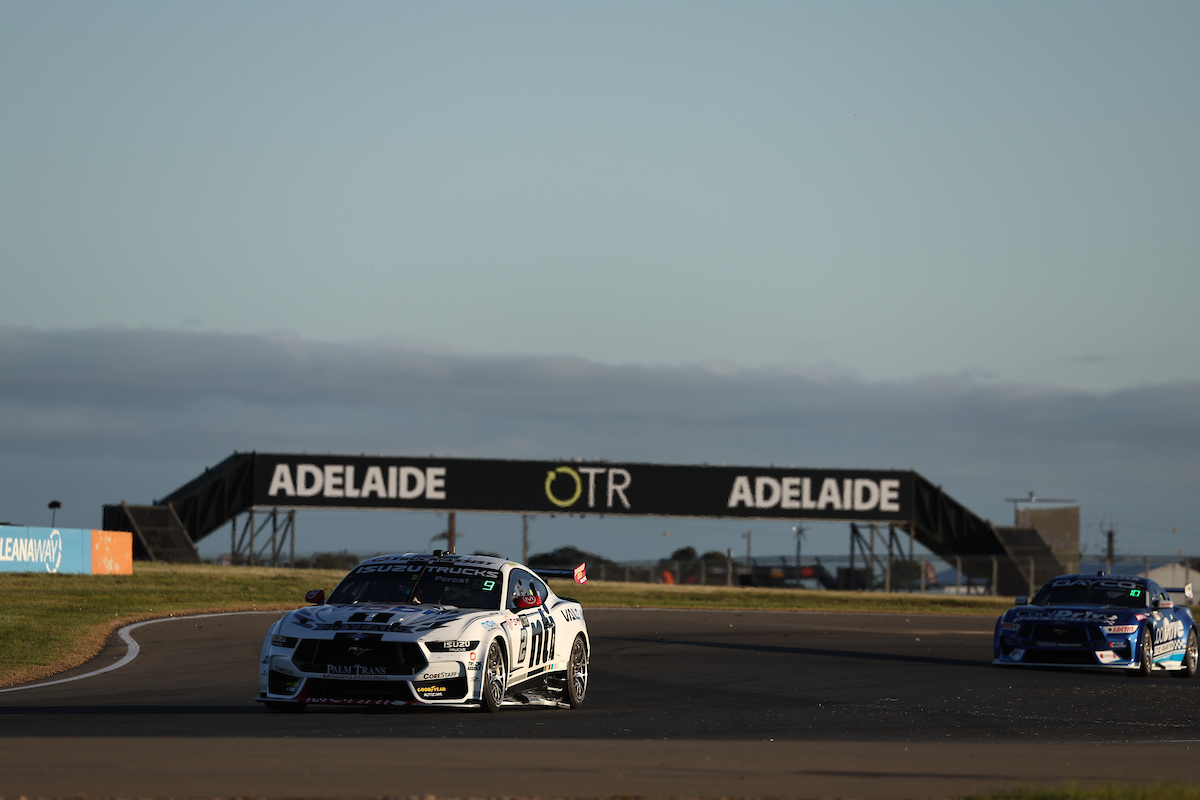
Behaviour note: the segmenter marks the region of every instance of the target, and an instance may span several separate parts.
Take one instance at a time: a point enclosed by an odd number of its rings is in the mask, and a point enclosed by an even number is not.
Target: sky
[[[982,516],[1007,523],[1011,498],[1033,490],[1082,502],[1086,543],[1111,518],[1134,551],[1200,550],[1194,457],[1200,361],[1194,300],[1199,294],[1200,93],[1200,8],[1190,3],[632,3],[420,4],[416,3],[0,4],[0,298],[0,427],[0,519],[37,520],[53,495],[72,524],[95,525],[99,503],[158,498],[237,449],[416,454],[915,468]],[[660,521],[598,534],[538,521],[547,545],[587,536],[612,558],[654,558],[665,550]],[[445,526],[438,518],[362,515],[362,541],[408,525],[418,540]],[[696,522],[688,545],[740,548],[736,529]],[[303,546],[323,550],[343,523],[312,518]],[[479,519],[480,542],[512,542],[513,519]],[[815,546],[845,550],[844,530]],[[789,529],[761,535],[791,549]]]

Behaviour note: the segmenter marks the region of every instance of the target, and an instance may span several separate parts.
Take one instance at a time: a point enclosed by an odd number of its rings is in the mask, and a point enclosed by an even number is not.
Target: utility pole
[[[1112,572],[1114,556],[1114,543],[1116,531],[1116,527],[1110,518],[1109,527],[1106,533],[1107,546],[1106,553],[1106,572],[1110,573]]]
[[[456,554],[456,512],[450,511],[448,515],[447,544],[449,554]]]
[[[522,518],[522,554],[521,563],[524,564],[528,563],[529,550],[528,536],[529,520],[529,516],[523,513]]]
[[[752,531],[747,531],[743,536],[747,541],[747,564],[750,569],[752,574],[753,567],[752,556],[752,549],[751,545]]]

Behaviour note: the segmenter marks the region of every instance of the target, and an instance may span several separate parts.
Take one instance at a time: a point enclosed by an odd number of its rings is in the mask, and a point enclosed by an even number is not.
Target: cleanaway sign
[[[60,574],[132,574],[132,534],[126,532],[77,529],[35,528],[12,526],[0,526],[0,571]]]

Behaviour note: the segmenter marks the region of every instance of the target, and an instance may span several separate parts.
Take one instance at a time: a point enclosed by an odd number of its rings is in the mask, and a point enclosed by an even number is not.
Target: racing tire
[[[488,712],[495,713],[501,709],[507,686],[507,665],[503,647],[497,641],[493,641],[489,647],[484,664],[484,672],[482,692],[482,708]]]
[[[263,704],[266,709],[274,712],[285,713],[301,713],[305,708],[306,704],[302,702],[288,702],[266,701]]]
[[[581,707],[584,701],[587,688],[589,659],[586,645],[582,634],[578,634],[572,644],[567,667],[566,693],[569,706],[573,709]]]
[[[1142,628],[1142,634],[1140,644],[1140,661],[1138,666],[1129,670],[1129,674],[1141,678],[1149,677],[1153,669],[1152,651],[1153,645],[1153,629],[1148,625]]]
[[[1200,648],[1198,645],[1195,629],[1189,631],[1184,653],[1182,665],[1180,669],[1172,673],[1175,677],[1182,678],[1191,678],[1195,676],[1200,658]]]

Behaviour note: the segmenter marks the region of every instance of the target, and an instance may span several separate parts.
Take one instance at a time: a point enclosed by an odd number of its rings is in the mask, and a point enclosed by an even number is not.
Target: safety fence
[[[1149,576],[1164,586],[1182,586],[1200,578],[1200,559],[1155,555],[1123,555],[1111,557],[1086,555],[1064,558],[991,556],[939,556],[927,554],[912,558],[852,557],[847,555],[793,556],[756,556],[749,562],[744,558],[710,558],[588,562],[588,580],[693,585],[760,586],[764,587],[983,595],[1035,593],[1044,582],[1060,574],[1106,572]],[[1002,580],[1005,573],[1018,579]]]

